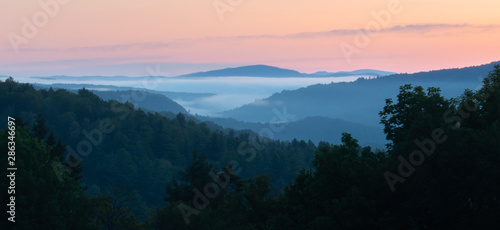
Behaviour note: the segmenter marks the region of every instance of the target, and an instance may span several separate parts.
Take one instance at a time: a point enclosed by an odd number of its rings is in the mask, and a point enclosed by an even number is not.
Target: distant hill
[[[271,177],[270,182],[273,189],[280,190],[294,179],[300,170],[309,167],[317,148],[312,142],[299,141],[291,142],[272,141],[266,138],[261,138],[251,144],[240,145],[255,139],[256,134],[251,132],[213,131],[204,123],[197,123],[180,114],[170,119],[157,113],[150,113],[137,109],[131,104],[105,101],[87,89],[80,89],[76,93],[60,89],[36,89],[32,85],[18,83],[13,80],[0,81],[0,107],[5,108],[0,111],[0,117],[16,116],[16,123],[23,121],[33,125],[37,122],[38,113],[42,116],[47,128],[60,138],[67,148],[66,155],[76,151],[81,155],[81,159],[72,161],[83,167],[83,186],[87,186],[97,193],[117,186],[132,193],[140,206],[138,210],[132,210],[137,215],[145,215],[147,210],[164,204],[166,184],[182,169],[186,168],[193,158],[194,152],[204,155],[214,166],[215,173],[230,161],[236,162],[243,169],[239,175],[243,179],[252,178],[258,175],[266,174]],[[49,159],[43,158],[36,161],[45,164],[47,170],[52,170]],[[248,150],[255,151],[254,159],[248,161]],[[37,142],[36,149],[46,149],[46,147]],[[85,147],[80,147],[84,141],[90,143]],[[254,146],[258,144],[259,150]]]
[[[30,78],[45,80],[50,80],[54,81],[61,80],[70,80],[75,82],[94,81],[100,81],[104,80],[109,81],[124,81],[141,80],[147,77],[138,77],[118,76],[77,76],[79,77],[71,76],[59,75],[57,76],[43,76],[45,77],[35,76],[34,76]]]
[[[178,77],[214,77],[235,76],[247,76],[270,77],[305,77],[308,75],[292,70],[284,69],[276,67],[264,65],[254,65],[250,66],[246,66],[233,68],[228,68],[203,72],[194,73],[180,76]]]
[[[378,70],[368,69],[360,69],[362,70],[358,70],[347,72],[348,71],[332,72],[328,72],[322,71],[314,73],[312,75],[324,77],[332,77],[351,76],[361,75],[374,76],[383,76],[397,74],[394,72],[382,71]]]
[[[164,111],[176,113],[187,113],[187,111],[180,105],[174,101],[164,95],[152,93],[144,91],[133,90],[123,91],[98,91],[94,90],[93,93],[105,100],[109,100],[113,99],[123,103],[128,101],[134,104],[138,107],[157,112]]]
[[[380,76],[395,74],[394,72],[390,72],[370,69],[364,69],[352,71],[328,72],[322,71],[311,74],[303,73],[293,70],[265,65],[251,65],[247,66],[229,68],[193,73],[178,76],[174,78],[195,77],[259,77],[284,78],[289,77],[330,77],[353,76],[357,75]],[[69,80],[75,82],[98,81],[137,81],[152,77],[150,76],[139,77],[117,76],[77,76],[79,77],[71,76],[60,75],[56,76],[34,76],[30,78],[53,81]],[[155,78],[161,78],[165,79],[168,77],[160,76],[155,76]]]
[[[143,90],[152,93],[160,94],[164,95],[173,100],[178,100],[176,99],[187,101],[191,101],[196,99],[206,97],[213,96],[216,94],[208,93],[200,93],[180,92],[162,91],[131,87],[117,86],[107,85],[81,84],[69,84],[56,83],[52,84],[32,84],[36,87],[48,88],[50,87],[58,89],[77,90],[82,88],[86,88],[90,90],[107,91],[115,91],[138,90]]]
[[[358,123],[324,117],[309,117],[293,122],[275,125],[283,129],[272,133],[272,137],[266,132],[260,132],[266,129],[271,130],[271,124],[267,123],[249,122],[238,121],[230,118],[216,118],[201,116],[195,116],[195,119],[202,121],[215,123],[225,128],[229,128],[237,130],[250,130],[256,133],[260,133],[268,137],[284,141],[292,141],[293,139],[306,140],[310,140],[317,144],[321,141],[326,141],[335,144],[340,144],[340,140],[343,132],[348,132],[358,139],[360,144],[364,146],[370,146],[376,148],[385,148],[386,141],[385,136],[381,129],[372,127]]]
[[[216,95],[209,93],[196,93],[178,92],[160,91],[128,87],[122,87],[106,85],[80,84],[61,84],[34,84],[34,87],[38,89],[47,89],[51,87],[55,89],[64,89],[76,92],[81,88],[85,88],[92,91],[105,100],[114,99],[124,103],[127,98],[131,102],[142,108],[155,112],[164,111],[176,113],[188,113],[185,109],[175,101],[183,101],[185,102],[196,101],[202,98]],[[141,97],[146,97],[143,101]],[[141,92],[145,93],[143,96]]]
[[[321,116],[333,118],[338,118],[348,121],[357,122],[368,125],[380,127],[378,112],[382,110],[386,98],[393,98],[399,93],[399,87],[405,84],[420,85],[424,87],[440,87],[444,97],[455,97],[461,95],[466,88],[475,89],[482,85],[481,81],[493,68],[495,64],[500,64],[500,61],[484,65],[457,69],[450,69],[410,74],[397,74],[371,79],[359,79],[354,82],[344,83],[319,84],[295,90],[286,90],[254,103],[249,104],[220,114],[225,117],[230,117],[239,120],[255,122],[267,122],[274,116],[272,108],[286,108],[288,113],[296,115],[296,120],[311,116]]]
[[[350,76],[358,75],[381,76],[393,74],[393,72],[389,72],[369,69],[363,70],[358,70],[350,72],[336,72],[332,73],[323,71],[311,74],[301,73],[297,71],[270,66],[264,65],[254,65],[250,66],[246,66],[233,68],[229,68],[195,73],[184,75],[178,77],[223,77],[227,76],[266,77],[271,77],[275,78],[280,77],[327,77]]]
[[[91,91],[101,98],[107,101],[110,100],[116,100],[123,103],[128,101],[138,107],[157,112],[164,111],[176,113],[189,113],[181,105],[164,95],[163,94],[155,93],[145,90],[112,86],[87,85],[83,84],[58,84],[48,85],[36,84],[35,88],[41,89],[42,88],[46,89],[51,87],[55,89],[65,89],[76,93],[80,88],[85,88]],[[120,89],[122,90],[115,90]]]
[[[333,73],[326,76],[350,76],[359,75],[378,76],[384,76],[396,74],[397,73],[384,71],[369,69],[360,69],[362,70],[357,70],[349,72],[342,71]]]

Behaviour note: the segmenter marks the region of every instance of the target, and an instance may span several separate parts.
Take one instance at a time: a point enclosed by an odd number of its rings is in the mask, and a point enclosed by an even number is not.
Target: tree
[[[182,115],[177,118],[175,114],[161,115],[134,108],[133,104],[101,100],[89,90],[80,90],[78,94],[65,90],[37,90],[29,84],[21,84],[9,80],[0,84],[0,98],[0,103],[6,110],[0,110],[0,117],[16,115],[30,122],[32,136],[38,113],[44,115],[38,124],[41,128],[43,123],[52,130],[44,135],[43,129],[37,128],[37,136],[45,138],[41,142],[49,152],[49,161],[44,162],[49,166],[56,165],[67,176],[78,182],[81,178],[85,183],[77,186],[89,185],[105,190],[114,185],[119,184],[136,189],[145,205],[130,210],[139,217],[149,208],[155,208],[166,194],[162,192],[177,172],[186,171],[186,175],[176,177],[176,183],[172,181],[171,186],[181,188],[169,194],[179,194],[178,198],[172,199],[190,202],[194,195],[192,184],[196,184],[197,189],[203,192],[205,183],[224,179],[228,173],[231,183],[219,191],[219,195],[210,201],[209,209],[218,209],[234,195],[242,196],[244,180],[240,178],[254,178],[266,172],[270,177],[269,183],[273,189],[279,189],[294,178],[302,167],[308,167],[316,148],[313,144],[309,146],[302,146],[302,142],[297,141],[293,147],[287,142],[257,139],[255,133],[244,131],[235,131],[235,135],[214,124],[199,124],[192,118]],[[196,170],[187,171],[193,149],[199,149],[206,157],[205,161],[218,167],[200,167]],[[238,175],[229,174],[229,168],[223,168],[226,162],[234,160],[238,162]],[[77,157],[76,153],[81,154],[82,161],[71,159],[79,165],[71,168],[65,152]],[[199,215],[204,218],[210,218],[219,213],[209,211]],[[82,197],[79,201],[84,207],[86,203]],[[77,210],[89,213],[83,208]]]
[[[405,85],[400,87],[400,92],[397,97],[398,100],[396,104],[390,99],[386,99],[386,105],[380,113],[381,118],[381,122],[384,126],[384,131],[387,136],[387,140],[392,141],[391,148],[395,144],[407,141],[411,141],[415,138],[428,136],[433,129],[441,127],[443,123],[443,114],[451,108],[452,102],[443,98],[440,94],[440,89],[431,87],[425,92],[421,86],[414,87],[410,85]]]
[[[35,124],[33,127],[33,135],[34,137],[42,140],[45,139],[45,138],[48,133],[48,129],[46,125],[46,121],[44,117],[43,117],[41,113],[38,113]]]
[[[176,120],[178,121],[181,126],[185,126],[186,122],[185,116],[181,113],[178,113],[176,116]]]
[[[183,201],[187,202],[191,200],[193,195],[191,191],[196,188],[203,190],[204,186],[213,179],[209,175],[212,170],[213,166],[206,160],[204,155],[198,155],[195,150],[192,154],[192,159],[190,164],[186,170],[179,172],[180,184],[174,177],[167,187],[167,194],[165,199],[168,201]]]
[[[284,206],[279,215],[272,219],[275,228],[288,229],[376,229],[376,220],[380,214],[376,212],[378,205],[378,195],[380,191],[381,178],[377,176],[379,172],[380,164],[384,158],[375,154],[368,148],[361,148],[355,139],[349,133],[342,133],[342,145],[333,145],[325,144],[321,145],[313,161],[314,171],[301,171],[294,183],[286,187],[282,200]]]
[[[483,88],[476,92],[468,90],[458,99],[446,100],[441,97],[438,90],[430,88],[426,95],[420,87],[402,86],[396,105],[388,98],[386,108],[380,113],[387,135],[387,139],[392,141],[386,166],[391,172],[406,172],[394,193],[388,195],[385,208],[389,212],[386,216],[387,225],[395,229],[440,229],[447,228],[470,229],[474,228],[489,229],[497,229],[500,225],[494,216],[499,214],[498,194],[500,186],[498,173],[493,172],[499,170],[500,158],[498,152],[500,135],[498,123],[497,109],[500,101],[494,85],[498,85],[499,67],[495,67],[494,71],[485,79]]]
[[[107,195],[101,196],[100,202],[99,213],[97,217],[99,221],[98,226],[102,226],[103,228],[108,230],[123,229],[142,229],[142,226],[135,216],[131,212],[130,207],[131,203],[137,200],[137,197],[133,195],[130,191],[126,192],[117,187],[113,187],[111,193]]]
[[[50,154],[51,148],[44,140],[30,135],[27,126],[16,126],[15,133],[15,160],[15,167],[17,168],[15,182],[16,223],[14,224],[20,229],[66,229],[73,225],[75,221],[83,224],[71,229],[91,229],[91,226],[87,224],[91,220],[85,219],[86,215],[79,215],[81,208],[79,205],[81,200],[84,195],[79,186],[79,182],[63,171],[60,175],[53,169],[50,160]],[[8,134],[6,130],[0,130],[0,146],[7,146],[7,138]],[[2,148],[0,159],[3,162],[7,162],[7,148]],[[0,180],[0,186],[7,189],[9,183],[8,178]],[[4,193],[2,202],[6,203],[11,198]],[[2,221],[2,229],[10,229],[5,221]],[[3,214],[5,220],[8,218]]]

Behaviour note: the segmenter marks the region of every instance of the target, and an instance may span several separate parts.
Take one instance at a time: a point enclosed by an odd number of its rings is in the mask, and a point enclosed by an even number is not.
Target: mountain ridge
[[[128,81],[141,80],[153,78],[167,79],[168,78],[182,78],[205,77],[258,77],[279,78],[302,77],[316,78],[327,77],[337,77],[361,75],[378,76],[397,74],[393,72],[370,69],[362,69],[351,71],[342,71],[334,72],[320,71],[310,74],[297,71],[296,70],[261,64],[256,65],[250,65],[235,67],[231,67],[206,71],[197,72],[170,77],[162,76],[143,76],[139,77],[123,76],[119,75],[115,76],[101,76],[97,75],[79,76],[56,75],[50,76],[32,76],[31,78],[36,79],[52,81],[62,80],[83,81],[99,80],[118,81]]]
[[[312,141],[316,144],[326,141],[330,143],[338,144],[343,132],[349,133],[356,137],[362,145],[367,145],[377,148],[383,149],[387,143],[383,131],[377,128],[354,122],[336,118],[332,118],[317,116],[311,116],[296,121],[283,123],[278,124],[281,128],[277,131],[272,133],[272,137],[267,133],[261,133],[266,137],[273,139],[284,141],[293,141],[293,139],[302,140],[308,140]],[[268,123],[248,122],[240,121],[230,118],[211,117],[201,116],[192,116],[196,119],[203,122],[212,122],[226,129],[243,130],[249,130],[253,132],[258,133],[271,127],[274,124]]]
[[[177,76],[180,77],[235,77],[241,76],[248,77],[280,77],[284,78],[291,77],[338,77],[343,76],[366,75],[375,76],[395,74],[394,72],[383,71],[371,69],[363,69],[351,71],[345,71],[333,72],[321,71],[310,74],[306,73],[302,73],[296,70],[288,69],[272,66],[260,64],[258,65],[252,65],[237,67],[233,67],[227,68],[208,71],[199,72]]]
[[[475,89],[482,84],[481,79],[486,77],[496,64],[500,64],[500,62],[493,62],[488,64],[477,66],[421,72],[410,74],[397,74],[369,79],[359,79],[353,82],[332,83],[328,84],[317,84],[294,90],[284,90],[269,97],[261,100],[257,103],[250,103],[231,110],[221,112],[220,115],[224,117],[230,117],[238,120],[254,122],[266,121],[273,117],[272,109],[276,107],[286,107],[289,114],[296,114],[298,119],[310,116],[322,116],[341,119],[380,127],[378,113],[383,107],[387,98],[393,98],[399,93],[399,87],[405,84],[419,85],[425,87],[440,87],[444,97],[455,97],[461,95],[466,88]]]
[[[177,77],[216,77],[239,76],[274,77],[303,77],[308,75],[294,70],[287,69],[266,65],[258,64],[260,65],[253,65],[227,68],[208,71],[200,72],[193,73],[179,76]]]

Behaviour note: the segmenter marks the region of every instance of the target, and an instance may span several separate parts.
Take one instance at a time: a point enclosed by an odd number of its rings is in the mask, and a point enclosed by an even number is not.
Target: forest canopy
[[[135,108],[129,103],[104,101],[88,90],[82,89],[76,94],[63,90],[35,90],[30,84],[20,84],[10,79],[0,83],[0,104],[4,106],[1,117],[15,116],[18,123],[16,140],[19,154],[19,229],[33,227],[67,229],[345,229],[498,229],[500,225],[500,103],[500,66],[497,65],[483,82],[482,88],[476,91],[467,90],[458,98],[447,99],[441,96],[439,88],[402,85],[396,100],[387,99],[380,116],[389,143],[385,151],[376,151],[360,145],[352,134],[344,133],[338,146],[323,142],[316,146],[311,142],[297,140],[285,142],[259,138],[254,133],[211,130],[205,123],[197,123],[180,114],[171,119],[156,113],[149,113]],[[51,166],[54,161],[71,170],[63,170],[60,180]],[[6,146],[7,132],[4,128],[0,133],[0,145]],[[2,149],[1,161],[6,162],[7,151]],[[81,160],[81,167],[70,165]],[[67,146],[76,153],[71,156]],[[8,182],[4,178],[2,188]]]

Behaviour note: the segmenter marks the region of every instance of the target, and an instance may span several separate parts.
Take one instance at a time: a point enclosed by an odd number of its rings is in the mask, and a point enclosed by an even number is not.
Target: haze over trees
[[[137,193],[139,205],[136,212],[144,217],[146,211],[159,205],[163,199],[162,192],[170,179],[179,171],[187,166],[191,158],[191,153],[195,151],[206,156],[207,160],[215,163],[215,167],[222,168],[228,161],[236,161],[242,169],[240,176],[250,178],[266,172],[273,177],[270,182],[275,189],[281,188],[292,180],[300,169],[308,167],[316,147],[311,141],[294,141],[288,142],[274,141],[264,138],[257,138],[255,133],[228,130],[224,132],[219,130],[212,130],[204,123],[198,124],[179,113],[174,118],[170,119],[157,113],[150,113],[135,109],[131,103],[121,103],[117,101],[105,101],[86,89],[79,90],[76,94],[63,90],[35,90],[30,84],[21,84],[9,79],[0,85],[0,90],[7,93],[0,95],[0,102],[7,108],[1,112],[1,116],[16,115],[30,124],[35,124],[39,113],[46,121],[47,129],[53,131],[56,137],[60,137],[65,145],[66,154],[73,156],[77,153],[81,156],[69,161],[84,168],[82,182],[92,194],[110,190],[115,186]]]
[[[295,114],[295,120],[303,119],[310,116],[319,116],[340,119],[374,127],[380,127],[378,113],[383,108],[385,99],[390,98],[395,99],[400,86],[407,84],[418,85],[424,87],[439,87],[442,91],[443,96],[448,98],[460,96],[466,88],[475,89],[481,86],[481,82],[499,62],[494,62],[489,64],[458,69],[450,69],[408,74],[397,74],[369,79],[362,78],[352,82],[324,84],[313,85],[295,90],[286,90],[255,102],[221,113],[224,116],[248,122],[267,122],[272,113],[272,108],[277,105],[285,104],[290,114]]]
[[[477,91],[467,90],[459,97],[449,99],[442,95],[439,88],[403,85],[395,96],[387,99],[379,114],[389,144],[384,151],[361,146],[353,135],[344,133],[336,145],[324,142],[317,144],[297,140],[286,142],[257,138],[255,133],[234,131],[215,131],[180,114],[172,118],[136,109],[132,104],[103,100],[88,90],[82,89],[76,94],[63,90],[35,90],[32,85],[18,83],[10,79],[0,83],[0,105],[4,106],[1,117],[14,116],[19,120],[16,141],[18,146],[20,175],[18,179],[20,218],[26,218],[18,228],[99,229],[461,229],[500,229],[500,201],[500,66],[496,65]],[[82,170],[64,171],[60,181],[49,163],[56,161],[63,166],[75,161],[64,154],[60,146],[68,145],[76,149],[83,139],[92,144],[90,153],[82,157]],[[0,145],[6,146],[6,129],[0,131]],[[2,149],[0,160],[6,161],[6,149]],[[6,183],[5,177],[1,182],[3,187]]]

